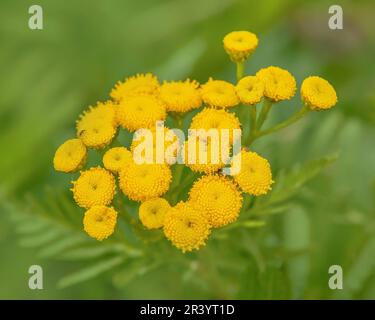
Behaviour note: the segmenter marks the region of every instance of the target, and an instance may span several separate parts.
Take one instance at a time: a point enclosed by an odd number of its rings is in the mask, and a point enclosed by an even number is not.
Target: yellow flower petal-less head
[[[115,180],[113,175],[108,171],[100,167],[95,167],[82,172],[78,179],[75,181],[73,181],[73,186],[72,190],[74,199],[79,206],[87,209],[95,205],[108,205],[111,203],[115,193]]]
[[[103,148],[112,142],[117,132],[116,128],[111,124],[107,122],[109,121],[97,119],[86,123],[80,127],[78,134],[79,137],[86,146],[90,148],[99,149]]]
[[[107,238],[113,234],[117,221],[117,212],[112,208],[101,205],[91,207],[91,208],[86,211],[84,216],[83,223],[85,232],[91,237],[101,241]]]
[[[177,156],[177,150],[171,154],[170,153],[166,153],[167,148],[172,144],[176,142],[178,142],[178,136],[173,133],[172,135],[167,137],[168,131],[170,130],[169,128],[164,126],[163,128],[164,132],[164,154],[163,154],[162,150],[158,152],[161,152],[164,156],[164,160],[168,163],[172,162],[174,161],[176,156]],[[157,138],[156,127],[154,127],[150,129],[150,130],[152,134],[153,144],[152,156],[152,160],[156,163],[157,163],[157,148],[161,146],[157,144]],[[134,156],[134,149],[142,143],[144,143],[147,138],[147,137],[143,136],[145,137],[138,139],[134,139],[134,135],[133,138],[130,148],[130,149]],[[144,158],[146,158],[146,152],[149,152],[149,150],[145,149],[138,155]]]
[[[264,90],[264,84],[258,77],[254,76],[246,76],[241,79],[238,83],[236,87],[236,91],[239,98],[242,103],[248,105],[253,105],[259,103],[263,96]]]
[[[189,193],[189,202],[200,211],[205,212],[208,216],[209,221],[212,226],[216,228],[221,227],[233,222],[238,218],[240,210],[242,206],[243,198],[235,182],[229,178],[217,175],[208,175],[201,178],[195,182]]]
[[[119,173],[121,170],[123,168],[134,160],[132,154],[127,148],[123,147],[115,147],[110,149],[104,154],[103,159],[103,163],[105,168],[113,172],[114,173]]]
[[[56,150],[55,155],[53,160],[54,170],[67,173],[74,172],[81,169],[84,165],[86,161],[87,157],[87,150],[83,142],[79,139],[70,139],[65,142]]]
[[[141,204],[139,208],[139,216],[140,220],[144,226],[148,229],[157,229],[163,227],[165,215],[170,208],[168,201],[162,198],[155,198],[146,201]]]
[[[165,120],[167,115],[165,105],[160,99],[153,96],[142,95],[140,96],[134,96],[122,101],[119,105],[117,109],[117,120],[122,127],[132,132],[142,128],[152,128],[158,120]]]
[[[241,125],[239,120],[234,113],[231,113],[221,109],[208,108],[204,108],[204,109],[195,115],[192,120],[190,125],[190,129],[203,129],[207,130],[212,129],[216,129],[220,130],[223,129],[227,129],[231,131],[234,129],[240,129]]]
[[[284,69],[273,66],[269,66],[271,67],[264,68],[258,71],[256,75],[264,84],[264,96],[275,102],[291,99],[295,94],[296,88],[296,81],[290,72]]]
[[[252,195],[257,196],[263,195],[267,193],[271,190],[271,186],[273,182],[271,169],[268,161],[260,156],[254,152],[250,152],[243,150],[241,152],[241,168],[238,174],[233,177],[243,191]]]
[[[160,197],[168,191],[172,177],[171,170],[168,165],[162,164],[140,164],[132,163],[124,168],[120,173],[120,187],[123,193],[130,199],[136,201],[145,201],[156,197]]]
[[[121,101],[131,96],[145,95],[157,95],[160,85],[157,77],[150,73],[145,74],[138,74],[134,76],[128,78],[123,82],[118,82],[112,90],[110,94],[111,98],[117,101]]]
[[[184,202],[180,202],[174,207],[173,207],[166,213],[164,221],[164,233],[167,239],[171,241],[173,245],[184,252],[187,252],[198,249],[205,245],[205,243],[210,233],[210,225],[207,216],[199,210]]]
[[[255,34],[248,31],[233,31],[228,34],[224,37],[223,42],[224,48],[230,57],[232,61],[237,62],[242,62],[246,60],[252,52],[254,52],[258,45],[258,39]]]
[[[221,80],[213,80],[211,77],[208,82],[207,82],[201,86],[201,93],[203,101],[208,105],[213,107],[222,108],[227,108],[236,106],[239,102],[234,85],[228,82]]]
[[[199,89],[199,83],[195,81],[185,80],[187,81],[179,81],[165,82],[161,85],[160,90],[160,97],[165,104],[168,112],[185,112],[201,107],[202,101]]]
[[[116,112],[117,104],[111,101],[105,102],[98,102],[95,106],[91,106],[81,114],[76,122],[78,134],[80,131],[85,129],[86,125],[96,121],[101,120],[112,125],[112,126],[116,127]]]
[[[317,76],[312,76],[305,79],[302,84],[301,89],[301,96],[305,104],[314,110],[324,110],[329,109],[335,105],[338,100],[336,92],[332,85],[326,80]]]
[[[209,140],[201,139],[197,137],[189,136],[188,140],[184,142],[183,149],[184,155],[185,165],[189,167],[192,171],[200,173],[211,174],[217,172],[225,166],[226,161],[222,159],[221,155],[220,150],[214,150],[215,146]],[[194,151],[191,150],[192,146],[189,141],[195,139],[195,154],[195,158],[190,159],[190,156]]]

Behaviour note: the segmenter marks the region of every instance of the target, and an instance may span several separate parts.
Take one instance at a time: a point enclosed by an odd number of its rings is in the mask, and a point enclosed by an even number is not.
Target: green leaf
[[[79,283],[93,278],[99,275],[104,272],[109,270],[119,265],[124,261],[124,257],[118,257],[118,256],[111,259],[106,259],[89,266],[89,267],[80,270],[64,277],[58,282],[58,288],[65,288]]]
[[[62,234],[62,230],[56,229],[51,229],[47,231],[44,231],[40,234],[22,238],[19,242],[20,245],[26,247],[38,247],[50,242],[58,237]]]
[[[284,201],[288,199],[294,195],[302,186],[317,175],[326,167],[333,162],[338,158],[338,154],[332,154],[324,157],[320,159],[309,162],[301,167],[294,170],[288,174],[282,173],[280,179],[276,178],[276,182],[274,190],[271,192],[269,197],[265,200],[268,204],[272,204]]]
[[[375,248],[375,237],[372,237],[364,246],[362,250],[354,261],[353,265],[349,271],[344,284],[344,289],[346,289],[353,293],[357,293],[362,288],[365,286],[366,282],[371,276],[374,272],[375,268],[375,254],[374,256]]]
[[[65,252],[57,257],[61,260],[68,260],[72,261],[77,260],[84,260],[89,259],[98,258],[105,255],[110,253],[114,253],[123,251],[123,246],[119,244],[110,245],[106,245],[102,243],[98,245],[87,247],[88,246],[72,249],[68,250],[70,251]]]
[[[160,266],[161,262],[156,262],[149,264],[146,263],[145,260],[138,260],[128,265],[121,271],[114,275],[113,280],[114,285],[118,287],[123,287],[125,286],[136,278],[140,276],[142,276]]]
[[[65,250],[73,246],[86,242],[86,239],[84,239],[83,235],[69,235],[57,240],[50,244],[46,246],[39,252],[39,256],[44,258],[49,257],[55,256]]]

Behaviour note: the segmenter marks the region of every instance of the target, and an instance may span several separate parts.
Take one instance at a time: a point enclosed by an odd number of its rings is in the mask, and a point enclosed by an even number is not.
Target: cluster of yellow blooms
[[[150,74],[139,74],[117,83],[110,93],[110,100],[88,108],[78,119],[76,125],[77,137],[66,141],[56,151],[53,162],[55,170],[67,173],[81,171],[79,176],[72,186],[73,198],[78,205],[86,210],[83,220],[84,229],[91,237],[102,240],[110,236],[115,230],[118,208],[111,207],[117,188],[131,200],[139,202],[139,219],[146,229],[162,229],[167,239],[184,252],[202,247],[208,238],[212,229],[223,227],[237,220],[242,206],[244,192],[253,196],[265,195],[270,189],[273,182],[270,164],[267,160],[256,153],[244,147],[241,152],[241,167],[239,173],[233,176],[224,176],[220,170],[225,166],[225,162],[201,164],[185,164],[193,171],[202,174],[193,184],[187,201],[180,201],[173,207],[163,197],[170,188],[172,177],[171,165],[165,164],[137,164],[133,158],[133,151],[138,142],[134,140],[130,147],[112,147],[112,143],[121,127],[131,133],[144,127],[155,131],[155,122],[166,119],[168,114],[175,117],[203,106],[193,118],[189,129],[241,129],[241,124],[236,114],[229,109],[240,104],[245,108],[254,108],[262,99],[274,103],[291,99],[295,94],[297,85],[295,79],[291,73],[279,67],[271,66],[260,70],[254,75],[240,77],[235,85],[226,81],[210,79],[203,85],[191,80],[165,82],[161,84],[155,75]],[[325,80],[316,76],[305,78],[302,84],[300,93],[304,107],[313,110],[322,110],[330,108],[336,104],[337,98],[334,88]],[[223,42],[225,50],[236,64],[242,64],[255,50],[259,41],[255,34],[245,31],[236,31],[225,36]],[[101,166],[85,168],[88,148],[105,150]]]

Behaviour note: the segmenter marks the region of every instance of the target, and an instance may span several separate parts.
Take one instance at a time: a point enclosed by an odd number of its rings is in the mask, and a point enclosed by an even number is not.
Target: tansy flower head
[[[233,143],[233,129],[240,129],[241,125],[238,119],[234,114],[221,109],[208,108],[204,108],[203,110],[193,117],[190,127],[190,129],[203,129],[207,130],[212,129],[219,129],[217,130],[225,129],[229,129],[230,142]],[[221,131],[219,131],[219,135],[221,135]]]
[[[117,119],[123,128],[125,128],[132,132],[138,129],[143,128],[152,128],[158,120],[165,120],[167,115],[164,103],[159,99],[155,97],[151,96],[144,95],[142,96],[130,97],[120,103],[117,109]]]
[[[187,81],[180,81],[164,82],[160,88],[160,97],[164,102],[166,106],[167,111],[178,112],[186,112],[200,107],[202,103],[200,93],[198,89],[199,83],[195,81],[185,80]]]
[[[78,133],[86,128],[86,125],[99,120],[110,124],[116,127],[116,112],[115,112],[117,105],[111,101],[105,102],[98,102],[95,107],[91,106],[79,116],[79,120],[76,121],[77,127],[77,131]]]
[[[337,102],[337,95],[335,90],[331,84],[326,80],[317,76],[312,76],[305,79],[302,84],[301,89],[301,95],[303,100],[311,109],[316,110],[323,110],[328,109],[334,106]]]
[[[258,71],[256,75],[264,84],[264,96],[275,102],[283,100],[287,100],[291,99],[294,95],[296,90],[296,82],[294,77],[288,71],[278,67],[270,66],[271,67],[264,68]]]
[[[236,91],[239,98],[242,103],[248,105],[253,105],[259,103],[263,96],[264,90],[264,83],[257,78],[259,77],[253,76],[246,76],[239,81],[236,87]]]
[[[177,157],[177,153],[176,149],[175,151],[170,153],[167,151],[170,146],[178,141],[178,136],[174,132],[174,131],[164,126],[163,129],[159,128],[157,129],[161,131],[157,131],[156,127],[151,128],[150,131],[152,135],[152,160],[154,163],[165,163],[172,164],[173,160]],[[142,134],[143,131],[139,131],[143,137],[144,138],[135,138],[136,134],[133,137],[130,149],[133,154],[133,157],[139,156],[145,159],[146,157],[146,152],[151,152],[147,148],[147,144],[145,140],[148,139],[148,136]],[[135,149],[141,144],[145,144],[140,148],[144,149],[139,153],[135,154]],[[164,150],[162,144],[157,144],[158,140],[164,141]],[[157,134],[160,134],[160,138],[157,138]],[[160,149],[157,151],[158,147]],[[160,157],[160,162],[158,161]],[[158,151],[160,154],[159,156]]]
[[[129,199],[136,201],[144,201],[161,196],[168,191],[172,177],[171,171],[168,165],[160,164],[140,164],[132,163],[124,168],[120,173],[120,187],[123,193],[128,196]]]
[[[53,161],[55,171],[67,172],[65,173],[73,172],[77,171],[83,167],[86,161],[87,157],[87,150],[85,146],[80,139],[70,139],[65,142],[56,150],[55,155]]]
[[[234,175],[234,179],[238,184],[243,191],[252,195],[258,196],[266,194],[271,189],[272,179],[272,174],[270,166],[268,161],[260,156],[254,152],[248,152],[242,149],[241,156],[241,168],[238,174]]]
[[[213,80],[211,77],[208,82],[201,86],[201,93],[203,101],[210,106],[221,108],[226,108],[236,106],[239,102],[236,92],[235,87],[231,83],[221,80]]]
[[[168,201],[162,198],[154,198],[156,199],[151,199],[144,202],[140,205],[139,210],[139,217],[143,225],[148,229],[157,229],[162,227],[164,223],[164,218],[166,213],[170,208]]]
[[[115,147],[110,149],[104,154],[103,159],[103,163],[105,168],[115,173],[119,173],[123,167],[127,165],[132,162],[133,158],[132,154],[127,148],[123,147]]]
[[[73,186],[72,190],[74,199],[79,206],[87,209],[95,205],[109,205],[114,197],[115,191],[115,180],[113,175],[108,171],[100,167],[95,167],[88,170],[81,172],[80,176],[77,180],[73,182]]]
[[[220,145],[216,145],[210,142],[210,140],[204,139],[197,137],[189,136],[188,140],[184,143],[183,147],[184,157],[184,162],[192,171],[201,173],[210,174],[214,173],[218,171],[224,167],[227,159],[222,159],[220,149]],[[190,142],[195,139],[195,144]]]
[[[95,119],[95,120],[84,122],[79,124],[78,129],[78,133],[77,131],[78,136],[86,146],[92,148],[99,149],[103,148],[111,142],[115,136],[117,131],[116,127],[111,123],[106,120],[102,119]]]
[[[233,31],[228,34],[224,37],[223,42],[224,48],[230,57],[232,61],[237,62],[242,62],[246,60],[252,52],[254,52],[258,45],[258,39],[256,35],[250,32],[246,31]]]
[[[128,78],[123,82],[118,82],[112,90],[110,94],[111,98],[117,101],[122,101],[120,100],[126,99],[130,96],[134,96],[146,94],[147,95],[153,95],[157,94],[160,85],[157,77],[150,73],[145,74],[138,74],[134,76]]]
[[[112,208],[101,205],[97,205],[99,206],[94,206],[87,210],[85,213],[83,221],[84,227],[85,232],[91,237],[101,241],[107,238],[113,234],[116,225],[117,219],[117,212]]]
[[[188,251],[196,250],[205,245],[205,242],[210,233],[210,226],[206,215],[187,203],[183,202],[179,202],[176,206],[171,208],[166,214],[164,220],[164,233],[167,239],[171,241],[173,245],[182,250],[184,253]]]
[[[226,177],[217,175],[206,175],[195,182],[189,193],[190,197],[189,203],[200,211],[207,213],[211,226],[216,228],[224,226],[234,221],[238,218],[239,213],[242,206],[243,199],[241,193],[237,188],[236,184],[230,179]]]

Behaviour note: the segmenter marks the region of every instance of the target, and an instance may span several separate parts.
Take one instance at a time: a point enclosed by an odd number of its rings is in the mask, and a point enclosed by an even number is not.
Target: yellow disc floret
[[[213,80],[211,77],[208,82],[201,86],[201,93],[203,101],[208,105],[219,108],[225,108],[232,107],[236,106],[239,102],[238,96],[237,96],[235,88],[231,83],[221,80]]]
[[[237,94],[240,100],[243,104],[249,105],[253,105],[259,103],[263,96],[264,90],[264,82],[260,81],[258,77],[254,76],[246,76],[239,81],[236,87]]]
[[[119,101],[126,99],[131,96],[136,96],[141,94],[154,95],[158,94],[158,92],[160,85],[157,77],[150,73],[145,74],[138,74],[134,76],[128,78],[123,82],[119,81],[111,91],[110,95],[114,100]]]
[[[172,177],[171,170],[168,165],[160,164],[142,164],[132,163],[124,168],[120,173],[120,187],[123,193],[128,196],[129,199],[136,201],[144,201],[161,196],[168,191]]]
[[[123,167],[127,165],[132,162],[133,158],[132,154],[127,148],[123,147],[115,147],[110,149],[104,154],[103,159],[103,163],[105,168],[113,172],[114,173],[119,173]]]
[[[165,120],[167,115],[165,106],[163,102],[159,99],[152,96],[147,96],[142,96],[130,97],[120,103],[117,109],[117,119],[120,125],[124,128],[132,132],[138,129],[143,128],[151,128],[156,125],[156,121],[161,120]]]
[[[80,139],[70,139],[65,142],[56,150],[55,155],[53,161],[55,171],[67,172],[65,173],[73,172],[77,171],[83,167],[86,161],[87,157],[87,150],[85,146]]]
[[[164,233],[167,239],[171,241],[173,245],[184,252],[191,251],[195,249],[197,250],[204,245],[210,233],[210,225],[207,218],[207,215],[201,212],[187,203],[183,202],[179,202],[175,207],[173,207],[166,213],[164,221]]]
[[[117,212],[112,208],[101,205],[97,205],[99,206],[94,206],[87,210],[85,213],[83,221],[84,227],[85,232],[91,237],[101,241],[107,238],[113,234],[117,221]]]
[[[270,189],[273,182],[272,178],[272,174],[269,162],[264,158],[263,158],[254,152],[249,152],[242,149],[241,156],[241,168],[238,174],[234,175],[234,179],[238,184],[243,191],[252,195],[258,196],[266,194]]]
[[[139,217],[143,225],[148,229],[156,229],[161,228],[164,224],[164,220],[166,212],[170,209],[170,205],[169,205],[168,201],[162,198],[154,198],[156,199],[151,199],[144,202],[140,205],[139,210]]]
[[[224,48],[230,57],[232,61],[237,62],[243,62],[248,58],[250,54],[254,52],[258,45],[258,39],[255,34],[248,31],[233,31],[228,34],[224,37],[223,42]]]
[[[189,202],[200,211],[207,213],[211,225],[216,228],[224,226],[234,221],[238,218],[239,213],[242,206],[243,199],[241,193],[238,189],[236,184],[230,179],[226,177],[217,175],[206,175],[195,182],[189,193],[190,197]]]
[[[264,68],[258,71],[256,75],[264,84],[264,96],[275,102],[283,100],[287,100],[291,99],[294,95],[296,90],[296,81],[292,74],[288,71],[278,67],[270,66],[271,67]]]
[[[311,109],[316,110],[323,110],[328,109],[334,106],[337,102],[338,98],[335,90],[331,84],[326,80],[320,77],[316,76],[312,76],[305,79],[302,84],[301,89],[301,95],[303,100]]]
[[[178,112],[186,112],[200,107],[202,103],[202,100],[198,89],[199,83],[195,81],[185,80],[187,81],[180,81],[164,82],[160,88],[160,97],[164,102],[166,106],[167,111]]]
[[[115,191],[115,180],[113,175],[108,171],[100,167],[95,167],[82,172],[77,180],[73,182],[73,186],[72,190],[74,199],[79,206],[87,209],[95,205],[109,205],[114,197]]]

